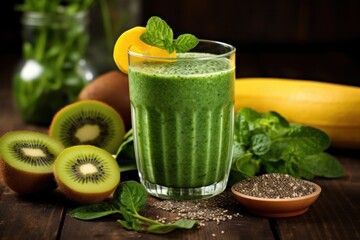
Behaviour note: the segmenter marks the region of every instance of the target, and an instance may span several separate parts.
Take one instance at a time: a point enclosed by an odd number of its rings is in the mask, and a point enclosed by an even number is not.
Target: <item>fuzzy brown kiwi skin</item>
[[[47,173],[33,173],[24,171],[13,167],[8,164],[0,157],[0,170],[4,181],[7,186],[12,190],[20,195],[41,194],[39,193],[48,192],[54,190],[57,186],[53,176],[53,172]]]
[[[72,189],[63,184],[56,176],[56,174],[55,173],[55,178],[61,192],[63,192],[66,197],[71,200],[80,204],[86,205],[100,202],[110,197],[113,192],[115,191],[116,187],[108,191],[100,193],[82,193],[75,191]]]
[[[124,122],[126,129],[127,130],[131,129],[131,113],[130,104],[129,89],[128,76],[124,74],[119,71],[110,71],[103,74],[98,77],[86,86],[82,90],[79,94],[78,99],[79,101],[88,100],[97,100],[105,103],[114,108],[121,116]]]

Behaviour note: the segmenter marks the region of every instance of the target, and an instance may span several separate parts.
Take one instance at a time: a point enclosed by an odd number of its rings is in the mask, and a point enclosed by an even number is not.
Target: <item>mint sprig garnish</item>
[[[172,53],[175,49],[176,52],[186,52],[194,48],[199,42],[198,38],[191,34],[181,34],[174,42],[173,32],[169,25],[163,20],[160,17],[154,16],[148,20],[146,27],[146,31],[139,37],[142,41],[148,44],[168,51],[168,53]]]

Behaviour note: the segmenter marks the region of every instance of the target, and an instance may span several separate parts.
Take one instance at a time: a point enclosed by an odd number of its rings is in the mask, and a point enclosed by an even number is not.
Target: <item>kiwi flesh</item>
[[[78,96],[78,100],[97,100],[105,103],[114,108],[121,116],[124,121],[125,126],[126,130],[131,130],[131,113],[130,104],[129,89],[128,76],[120,71],[113,70],[102,74],[92,81],[82,89]]]
[[[53,175],[53,164],[56,158],[65,147],[58,141],[43,133],[27,131],[13,131],[2,136],[0,140],[0,170],[2,173],[5,184],[11,189],[19,194],[23,195],[34,194],[53,190],[56,186]]]
[[[93,100],[86,100],[73,103],[61,109],[54,117],[50,126],[49,135],[61,141],[64,146],[67,147],[78,145],[93,145],[103,149],[113,154],[115,153],[122,142],[125,134],[125,127],[122,119],[118,112],[108,105],[99,101]]]
[[[60,189],[69,199],[82,204],[89,204],[99,202],[109,197],[113,192],[119,183],[120,179],[120,169],[114,157],[108,152],[100,148],[90,145],[80,145],[67,148],[56,158],[54,165],[54,175]]]

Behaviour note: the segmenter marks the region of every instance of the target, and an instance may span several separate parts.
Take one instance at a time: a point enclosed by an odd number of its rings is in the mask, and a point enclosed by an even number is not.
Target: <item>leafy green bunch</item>
[[[75,209],[70,212],[70,216],[82,220],[91,220],[114,214],[121,214],[122,218],[116,221],[128,230],[143,231],[158,234],[164,234],[172,231],[176,229],[192,229],[197,223],[197,221],[184,219],[177,220],[176,222],[170,223],[161,223],[155,220],[140,215],[139,212],[145,208],[147,199],[147,193],[143,185],[133,180],[121,183],[116,190],[111,202],[104,201],[96,204],[82,206]]]
[[[233,161],[230,176],[230,184],[242,179],[254,176],[263,172],[270,173],[274,172],[279,173],[285,173],[299,178],[312,179],[316,176],[331,178],[339,177],[343,175],[343,168],[336,158],[325,152],[324,151],[330,146],[330,140],[326,133],[316,128],[290,123],[278,113],[271,111],[264,114],[255,111],[249,108],[243,108],[237,114],[235,118],[234,131],[234,146]]]

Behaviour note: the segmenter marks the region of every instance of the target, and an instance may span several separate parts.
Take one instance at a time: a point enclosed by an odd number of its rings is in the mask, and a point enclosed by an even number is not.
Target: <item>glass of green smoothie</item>
[[[233,139],[234,99],[235,59],[235,48],[229,44],[207,40],[200,40],[197,46],[189,52],[176,54],[176,57],[170,58],[158,57],[137,53],[129,49],[129,77],[130,95],[136,159],[141,182],[151,195],[166,199],[196,199],[210,197],[222,192],[226,187],[231,164]]]

